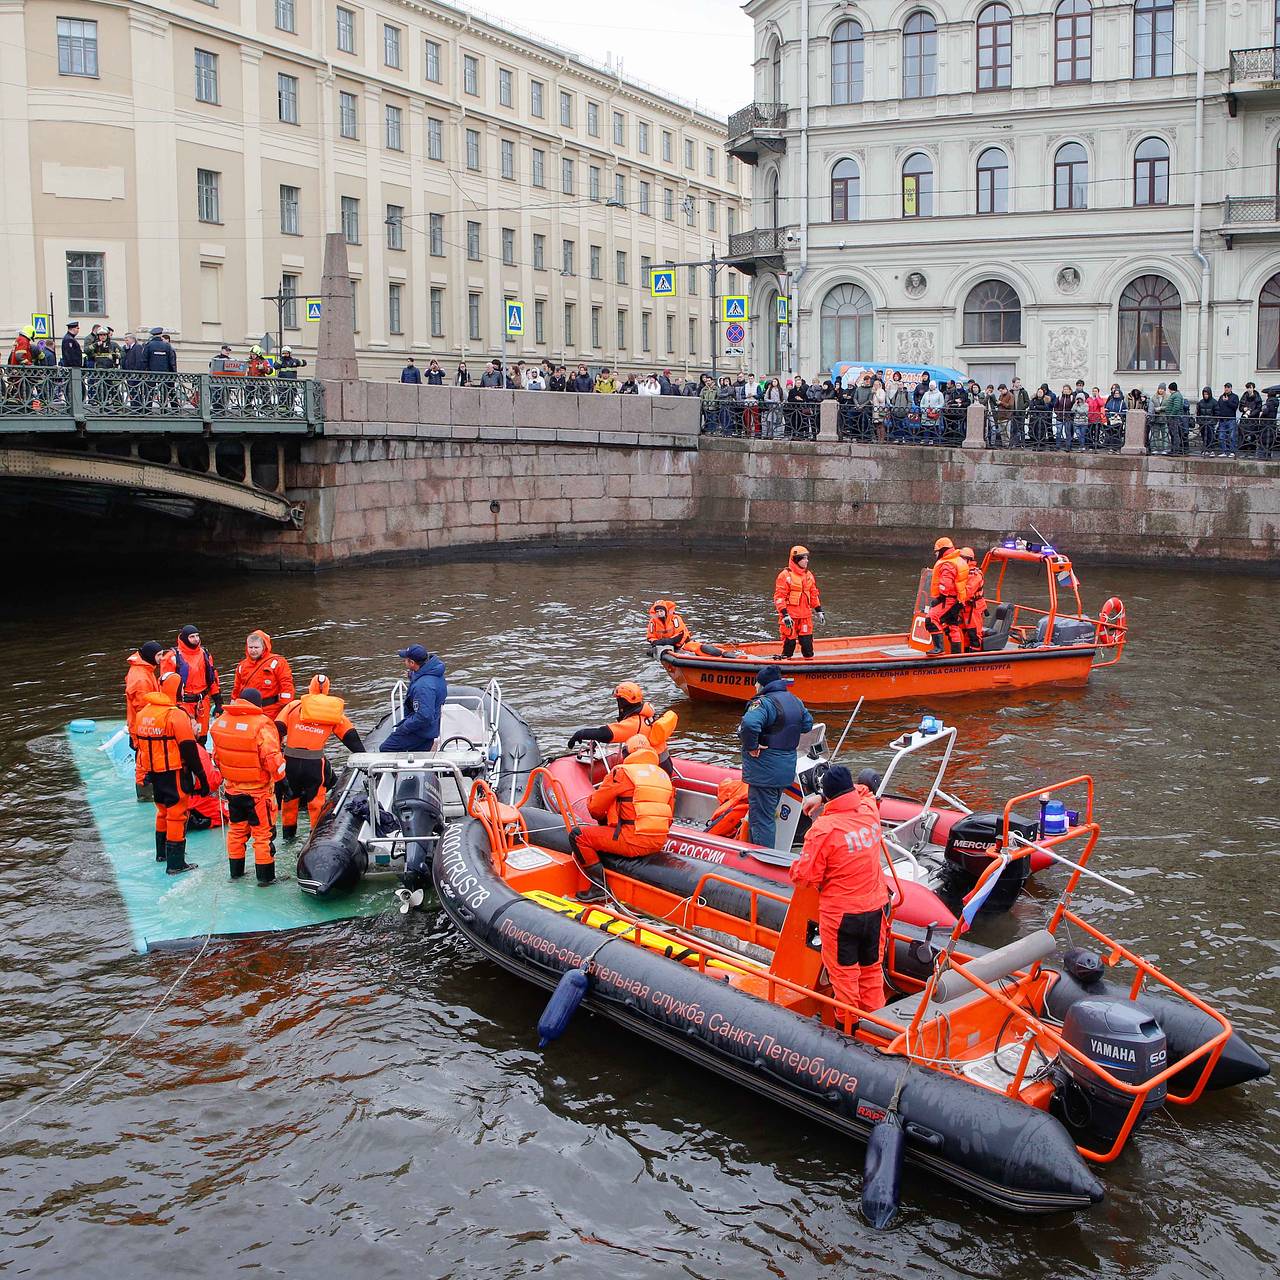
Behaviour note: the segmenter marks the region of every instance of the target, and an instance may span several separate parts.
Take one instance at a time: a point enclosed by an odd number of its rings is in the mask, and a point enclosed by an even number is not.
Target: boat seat
[[[986,652],[1003,650],[1008,642],[1013,616],[1013,603],[1006,601],[996,603],[991,626],[984,628],[982,650]]]
[[[1047,930],[1042,929],[973,959],[963,968],[990,985],[1047,958],[1057,952],[1056,938]],[[940,1015],[949,1016],[986,995],[955,970],[948,970],[939,980],[926,1016],[931,1018]],[[913,1020],[924,995],[923,990],[897,1000],[877,1011],[878,1016],[905,1031]],[[862,1022],[862,1029],[874,1032],[879,1029],[874,1023]]]

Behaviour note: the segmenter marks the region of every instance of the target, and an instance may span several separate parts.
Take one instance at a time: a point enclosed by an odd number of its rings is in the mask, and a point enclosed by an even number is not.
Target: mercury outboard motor
[[[950,892],[960,895],[968,893],[991,862],[991,850],[1000,844],[1003,828],[1003,815],[995,813],[973,813],[965,816],[955,823],[949,833],[944,853],[947,875],[947,887]],[[1018,897],[1031,873],[1030,858],[1024,857],[1011,862],[999,878],[995,888],[983,907],[987,911],[1007,911]],[[1012,814],[1010,820],[1010,832],[1029,840],[1035,839],[1038,831],[1037,823]]]
[[[1163,1071],[1167,1064],[1167,1039],[1158,1022],[1150,1013],[1131,1001],[1089,997],[1072,1004],[1063,1023],[1062,1038],[1080,1053],[1129,1085],[1140,1085]],[[1050,1109],[1080,1143],[1098,1151],[1108,1151],[1122,1129],[1133,1102],[1132,1096],[1114,1089],[1090,1069],[1064,1053],[1059,1055],[1052,1072],[1056,1088]],[[1135,1128],[1166,1099],[1167,1085],[1163,1083],[1152,1089],[1142,1104]]]
[[[401,835],[407,838],[403,848],[405,863],[402,879],[404,886],[410,890],[431,888],[431,866],[436,847],[445,829],[444,804],[439,776],[432,772],[402,774],[399,778],[392,807]]]

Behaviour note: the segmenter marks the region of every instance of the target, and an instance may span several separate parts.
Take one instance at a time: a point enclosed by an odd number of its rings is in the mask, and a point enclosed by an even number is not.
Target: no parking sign
[[[743,325],[735,322],[728,325],[725,330],[725,338],[729,345],[734,346],[738,346],[744,341],[745,335],[745,330]]]

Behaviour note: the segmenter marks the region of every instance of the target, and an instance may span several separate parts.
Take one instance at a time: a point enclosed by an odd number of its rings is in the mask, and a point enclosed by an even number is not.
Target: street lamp
[[[625,208],[626,205],[615,197],[609,197],[605,202],[605,208],[620,209]]]

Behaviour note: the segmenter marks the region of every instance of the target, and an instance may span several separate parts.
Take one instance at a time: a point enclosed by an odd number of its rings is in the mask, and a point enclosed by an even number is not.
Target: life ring
[[[1113,645],[1124,642],[1126,626],[1126,612],[1123,602],[1117,597],[1111,597],[1103,605],[1100,611],[1098,627],[1098,642],[1103,645]]]

